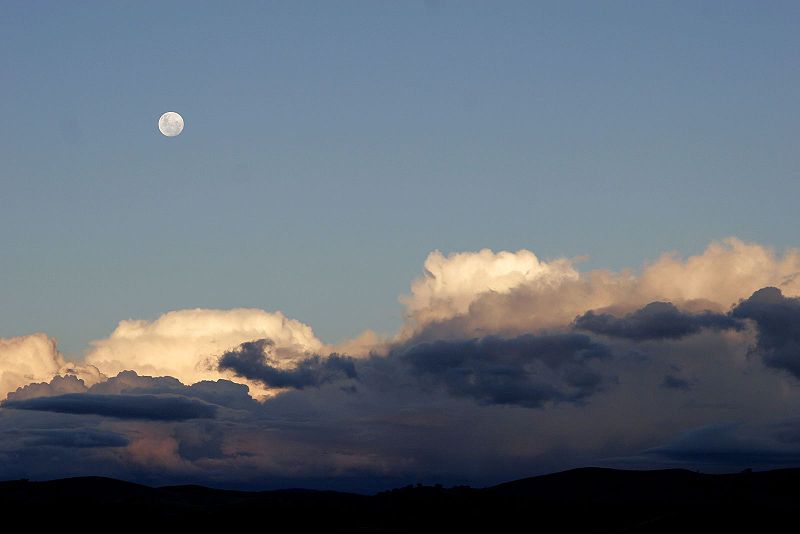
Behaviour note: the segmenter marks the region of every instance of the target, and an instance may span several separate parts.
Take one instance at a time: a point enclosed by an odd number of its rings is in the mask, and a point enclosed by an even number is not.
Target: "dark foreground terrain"
[[[728,528],[764,531],[786,522],[793,531],[800,508],[800,469],[718,475],[702,474],[684,470],[634,471],[588,468],[519,480],[484,489],[411,486],[369,496],[346,493],[299,490],[248,492],[218,490],[197,486],[177,486],[154,488],[106,478],[76,478],[42,482],[14,481],[0,482],[0,509],[7,525],[12,519],[21,518],[25,527],[49,525],[69,526],[87,530],[116,530],[122,527],[142,527],[161,531],[167,527],[252,527],[266,531],[279,527],[301,532],[314,527],[328,531],[391,532],[481,530],[491,532],[505,531],[574,532],[676,532]]]

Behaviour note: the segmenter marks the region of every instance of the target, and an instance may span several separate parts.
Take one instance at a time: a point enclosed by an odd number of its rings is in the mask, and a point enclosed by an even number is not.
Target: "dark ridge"
[[[707,475],[682,469],[652,470],[644,471],[620,470],[590,467],[534,477],[504,483],[486,489],[487,492],[511,496],[518,495],[550,501],[586,499],[608,501],[621,500],[630,501],[655,500],[681,498],[686,492],[703,485],[702,480],[719,480],[720,475]]]
[[[262,525],[266,528],[281,526],[301,531],[313,527],[335,532],[404,532],[470,530],[498,531],[517,530],[521,523],[528,530],[571,532],[674,532],[679,530],[722,529],[765,531],[793,518],[800,498],[800,469],[713,475],[684,470],[629,471],[597,468],[585,468],[513,481],[486,488],[427,486],[407,486],[369,496],[341,492],[294,489],[252,492],[215,489],[196,485],[153,487],[101,477],[71,478],[44,482],[14,481],[0,482],[0,505],[6,519],[34,520],[37,526],[60,524],[78,516],[90,531],[108,526],[112,520],[127,527],[164,528],[199,528]]]

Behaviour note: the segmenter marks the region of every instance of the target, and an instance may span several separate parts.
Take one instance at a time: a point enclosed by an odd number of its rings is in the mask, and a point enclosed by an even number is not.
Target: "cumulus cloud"
[[[208,381],[208,380],[197,382],[186,387],[184,395],[202,400],[209,403],[233,409],[242,410],[249,410],[254,408],[257,404],[251,396],[247,385],[223,379],[219,379],[215,381]]]
[[[116,395],[121,394],[155,394],[179,395],[201,400],[213,404],[235,409],[250,409],[255,405],[255,401],[249,394],[249,386],[224,379],[212,381],[204,380],[187,386],[174,377],[166,376],[158,377],[142,376],[133,371],[123,371],[116,376],[95,385],[88,389],[89,393]]]
[[[87,383],[94,383],[104,378],[94,366],[67,362],[58,350],[54,339],[42,333],[4,339],[0,337],[0,401],[18,388],[34,382],[48,382],[56,375],[77,375]]]
[[[557,287],[566,280],[577,280],[579,276],[570,261],[563,259],[547,262],[542,261],[532,252],[528,250],[513,252],[502,251],[497,254],[487,248],[477,252],[456,253],[446,256],[438,251],[432,252],[426,259],[424,265],[425,275],[412,283],[411,295],[401,298],[412,320],[422,323],[444,319],[467,312],[470,306],[477,298],[486,293],[508,294],[515,288],[524,285],[529,287],[544,288]]]
[[[625,314],[654,301],[671,302],[682,310],[724,312],[741,299],[764,286],[779,286],[787,295],[800,296],[800,251],[792,248],[780,256],[767,247],[731,238],[709,245],[703,253],[683,259],[673,254],[665,254],[639,271],[629,270],[618,272],[599,270],[579,272],[573,263],[565,258],[545,263],[528,251],[493,253],[489,251],[444,255],[436,252],[427,257],[425,275],[413,282],[411,295],[403,298],[410,319],[400,338],[428,339],[470,337],[491,334],[514,335],[563,327],[591,309],[601,313]]]
[[[740,299],[765,286],[780,286],[787,294],[800,295],[800,249],[788,249],[781,257],[770,248],[754,243],[748,243],[735,238],[729,238],[719,242],[712,242],[702,254],[683,259],[674,254],[665,254],[657,261],[645,267],[641,275],[641,285],[647,293],[654,294],[657,298],[676,302],[704,299],[720,304],[726,308]]]
[[[179,421],[196,418],[213,418],[217,412],[215,406],[193,399],[177,396],[142,394],[144,395],[105,395],[86,393],[76,393],[45,397],[39,397],[22,400],[8,400],[3,403],[3,408],[10,409],[43,411],[69,414],[96,415],[125,419],[141,419],[159,421]]]
[[[273,340],[275,358],[288,363],[302,358],[304,354],[319,352],[323,346],[310,327],[296,320],[286,318],[282,313],[253,309],[213,310],[207,309],[171,311],[152,321],[138,320],[122,321],[108,338],[93,342],[85,361],[110,376],[125,370],[133,370],[143,374],[158,376],[171,376],[189,384],[203,380],[213,380],[233,376],[221,372],[216,362],[217,357],[224,352],[245,342],[266,338]],[[259,384],[251,383],[250,387],[257,388]]]
[[[38,397],[46,397],[72,393],[79,393],[86,392],[88,389],[84,381],[73,375],[60,376],[56,375],[48,382],[33,383],[21,387],[7,395],[7,400],[23,400]]]
[[[590,311],[576,318],[574,326],[579,329],[607,336],[625,338],[638,341],[654,339],[676,339],[697,333],[704,329],[722,330],[743,328],[741,322],[725,314],[711,312],[691,313],[679,310],[674,304],[667,302],[653,302],[640,309],[621,317]]]
[[[508,339],[492,336],[479,339],[456,341],[440,341],[419,344],[403,350],[395,356],[410,367],[412,373],[445,387],[451,394],[473,398],[482,402],[496,404],[513,404],[529,407],[539,407],[548,402],[580,402],[600,390],[608,379],[589,366],[593,360],[611,357],[608,348],[581,334],[555,334],[551,335],[525,335]]]
[[[42,397],[52,397],[75,393],[86,393],[103,398],[110,396],[132,396],[139,395],[162,396],[180,396],[203,401],[207,403],[234,409],[252,409],[257,403],[249,394],[249,386],[222,379],[211,381],[201,381],[187,386],[175,378],[167,376],[155,377],[138,375],[135,371],[124,371],[115,376],[87,388],[83,381],[73,376],[55,377],[48,383],[36,383],[27,385],[8,395],[5,407],[18,407],[12,401],[21,401]]]
[[[229,370],[238,376],[258,381],[270,388],[289,388],[302,389],[306,387],[317,387],[336,380],[358,378],[353,358],[334,354],[324,357],[316,355],[306,357],[296,362],[289,368],[281,368],[275,355],[275,344],[267,338],[241,344],[237,349],[224,353],[219,360],[220,369]]]

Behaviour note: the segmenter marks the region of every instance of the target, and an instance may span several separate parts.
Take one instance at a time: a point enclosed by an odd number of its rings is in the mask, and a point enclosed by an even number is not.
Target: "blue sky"
[[[0,274],[0,337],[46,330],[66,353],[81,353],[88,340],[106,336],[122,318],[151,318],[173,309],[252,307],[281,311],[311,325],[323,341],[339,341],[368,328],[389,332],[400,326],[402,309],[397,302],[431,250],[530,249],[541,257],[589,255],[588,267],[633,268],[667,250],[697,253],[711,240],[731,235],[780,248],[797,245],[800,141],[800,5],[792,2],[551,2],[441,2],[122,3],[6,2],[0,8]],[[182,136],[167,140],[155,130],[160,113],[178,110],[187,122]]]

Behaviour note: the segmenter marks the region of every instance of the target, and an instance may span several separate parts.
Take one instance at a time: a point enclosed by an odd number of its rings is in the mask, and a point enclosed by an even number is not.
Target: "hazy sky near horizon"
[[[0,186],[3,202],[0,211],[0,338],[46,330],[68,354],[82,354],[89,340],[106,337],[122,318],[153,318],[170,309],[251,307],[281,311],[312,326],[320,339],[339,342],[367,328],[392,333],[403,321],[398,301],[430,252],[531,249],[544,259],[589,255],[586,267],[637,267],[667,250],[698,254],[711,240],[733,235],[781,249],[798,245],[800,172],[800,6],[795,2],[419,2],[80,2],[4,2],[0,9]],[[169,109],[182,113],[187,125],[181,136],[167,140],[155,129],[158,116]]]

